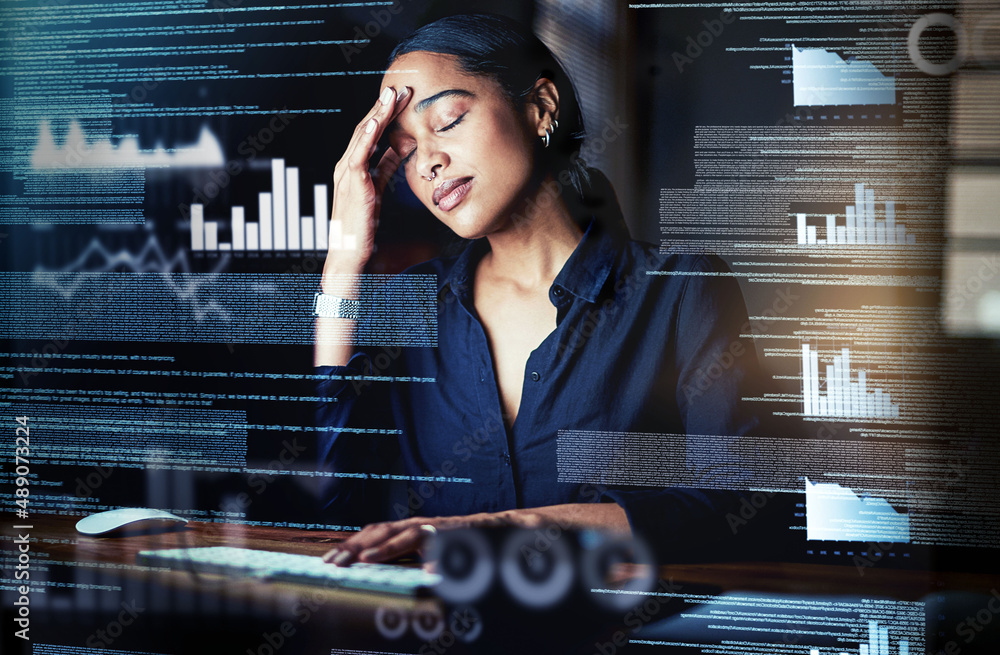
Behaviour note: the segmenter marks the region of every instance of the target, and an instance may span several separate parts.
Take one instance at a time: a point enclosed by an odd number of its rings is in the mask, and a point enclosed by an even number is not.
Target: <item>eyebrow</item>
[[[461,89],[448,89],[435,94],[416,103],[414,109],[416,113],[421,113],[438,101],[447,97],[475,97],[475,94],[469,91]]]
[[[471,98],[475,97],[475,93],[462,89],[449,89],[437,93],[418,102],[414,106],[415,113],[421,113],[439,100],[449,97],[454,97]],[[394,120],[389,127],[389,133],[397,132],[400,128],[398,122]]]

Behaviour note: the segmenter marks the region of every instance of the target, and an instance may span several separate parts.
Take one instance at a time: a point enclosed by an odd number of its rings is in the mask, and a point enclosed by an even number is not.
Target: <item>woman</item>
[[[738,329],[746,319],[742,298],[734,281],[716,276],[722,263],[706,257],[660,255],[653,246],[629,241],[615,201],[597,201],[603,179],[577,159],[584,129],[571,83],[549,51],[525,29],[501,17],[477,15],[445,18],[418,30],[393,50],[378,101],[357,128],[334,173],[333,217],[359,238],[356,251],[330,251],[321,283],[334,317],[317,318],[316,365],[331,377],[319,394],[337,398],[319,409],[319,421],[330,430],[319,445],[323,464],[336,471],[442,475],[472,483],[445,482],[393,499],[387,480],[341,481],[325,500],[341,514],[355,508],[363,522],[379,509],[397,520],[369,525],[326,555],[335,564],[384,561],[415,551],[427,530],[490,525],[586,527],[643,534],[667,553],[677,530],[697,530],[708,540],[720,538],[733,495],[689,489],[608,488],[559,482],[558,447],[573,448],[573,431],[742,435],[756,422],[739,411],[740,390],[756,365],[751,343],[721,377],[704,386],[705,369],[740,342]],[[436,383],[375,383],[360,391],[336,378],[369,371],[371,354],[347,344],[357,328],[354,301],[362,290],[342,281],[358,280],[372,252],[386,182],[401,166],[411,189],[429,211],[462,238],[475,240],[458,258],[432,260],[406,273],[436,275],[438,347],[403,349],[379,375],[435,378]],[[388,428],[391,438],[337,431],[349,427]],[[390,145],[371,174],[368,162],[383,135]],[[401,281],[382,294],[387,304],[407,287]]]

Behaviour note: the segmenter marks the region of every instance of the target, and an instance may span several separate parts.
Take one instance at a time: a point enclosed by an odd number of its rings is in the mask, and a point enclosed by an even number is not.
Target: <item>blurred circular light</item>
[[[495,572],[495,565],[491,546],[484,535],[476,530],[444,530],[439,532],[428,549],[428,559],[436,560],[438,573],[442,576],[442,580],[435,588],[436,594],[445,601],[455,603],[467,603],[476,601],[486,593],[492,584]]]
[[[501,578],[510,595],[527,607],[538,609],[554,606],[566,596],[572,586],[574,574],[570,551],[563,538],[544,539],[545,549],[540,548],[537,540],[544,538],[526,530],[519,530],[512,533],[507,539],[502,551],[500,567]]]

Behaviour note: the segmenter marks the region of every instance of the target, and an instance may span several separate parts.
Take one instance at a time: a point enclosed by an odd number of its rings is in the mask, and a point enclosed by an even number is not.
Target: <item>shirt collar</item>
[[[555,279],[553,285],[589,302],[595,303],[609,275],[620,247],[613,235],[602,229],[596,219],[591,219],[581,240]],[[438,297],[450,287],[460,298],[470,292],[475,267],[489,249],[489,243],[485,237],[474,241],[461,253],[448,273],[439,280]]]
[[[443,293],[450,288],[460,298],[466,296],[471,287],[471,281],[473,277],[474,267],[489,249],[489,244],[486,238],[482,238],[473,241],[467,246],[458,257],[448,273],[440,278],[438,282],[438,298],[440,299]]]

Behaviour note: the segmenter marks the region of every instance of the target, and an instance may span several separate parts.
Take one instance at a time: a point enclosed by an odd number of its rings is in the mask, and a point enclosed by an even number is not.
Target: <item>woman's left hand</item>
[[[437,517],[414,517],[396,521],[371,524],[332,549],[324,555],[324,560],[337,565],[346,565],[356,562],[383,562],[420,551],[427,537],[440,530],[510,526],[533,530],[554,524],[563,529],[594,529],[630,536],[630,527],[624,510],[616,503],[579,503],[529,508],[512,509],[494,513],[480,513],[463,516]]]
[[[439,530],[444,530],[476,527],[481,528],[514,525],[525,527],[541,524],[544,520],[534,512],[516,512],[482,513],[464,516],[436,517],[414,517],[400,520],[367,525],[360,531],[326,553],[323,560],[340,566],[358,562],[383,562],[421,551],[427,537]]]

